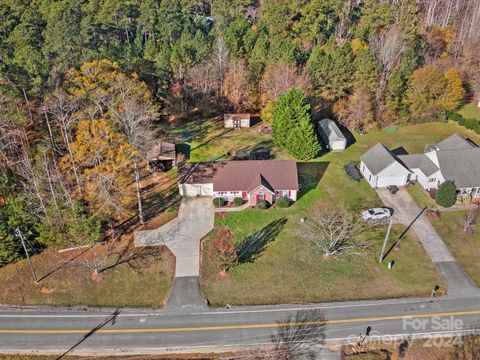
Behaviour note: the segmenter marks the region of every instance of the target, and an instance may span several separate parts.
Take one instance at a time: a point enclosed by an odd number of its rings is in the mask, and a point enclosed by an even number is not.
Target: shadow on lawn
[[[299,195],[298,200],[302,197],[307,193],[312,190],[316,188],[318,184],[326,172],[330,162],[305,162],[301,163],[297,163],[298,171],[298,175],[300,187]]]
[[[276,239],[276,238],[283,229],[287,221],[286,217],[271,222],[260,230],[248,236],[241,241],[237,248],[237,254],[239,263],[243,263],[252,262],[261,255],[269,243]]]

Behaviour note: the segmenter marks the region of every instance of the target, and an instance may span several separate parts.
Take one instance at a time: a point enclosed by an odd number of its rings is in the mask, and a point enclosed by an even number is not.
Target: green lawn
[[[443,240],[462,267],[476,283],[480,287],[480,224],[476,224],[475,226],[473,235],[465,235],[462,230],[465,211],[456,211],[452,212],[442,212],[440,221],[432,223]]]
[[[410,186],[407,187],[407,190],[412,197],[420,208],[437,208],[438,206],[435,202],[429,195],[421,186],[421,185],[417,183],[416,185]]]
[[[382,204],[376,194],[363,179],[357,184],[344,175],[343,165],[350,161],[358,162],[360,155],[379,142],[393,149],[402,145],[408,152],[423,152],[425,145],[438,142],[456,132],[475,141],[480,141],[480,136],[450,121],[449,123],[429,123],[402,127],[393,133],[378,131],[356,136],[357,142],[342,152],[329,153],[309,163],[299,163],[299,178],[302,185],[302,192],[298,201],[288,209],[247,210],[237,213],[230,213],[216,221],[217,226],[226,225],[233,231],[236,242],[284,217],[288,221],[274,241],[269,244],[261,256],[253,262],[239,265],[230,270],[225,280],[218,277],[218,270],[214,263],[208,260],[204,251],[201,272],[202,291],[213,305],[279,303],[418,296],[429,295],[431,287],[441,280],[422,247],[411,234],[404,239],[400,250],[392,253],[396,263],[392,272],[377,263],[378,254],[386,229],[382,227],[376,230],[374,235],[376,247],[362,258],[350,258],[346,260],[326,260],[312,249],[311,245],[304,241],[298,233],[299,218],[309,216],[314,209],[323,206],[337,206],[353,211]],[[393,235],[401,234],[402,228],[397,226]],[[203,245],[208,246],[208,238]]]
[[[480,121],[480,108],[479,108],[474,104],[467,104],[458,111],[465,119],[476,119]]]

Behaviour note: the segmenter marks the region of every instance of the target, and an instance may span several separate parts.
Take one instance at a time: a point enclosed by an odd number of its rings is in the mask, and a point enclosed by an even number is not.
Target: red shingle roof
[[[234,161],[199,163],[185,163],[179,169],[179,178],[180,183],[196,184],[203,183],[213,183],[214,191],[251,191],[261,185],[272,190],[299,190],[297,167],[296,162],[292,160],[247,160],[245,161]]]

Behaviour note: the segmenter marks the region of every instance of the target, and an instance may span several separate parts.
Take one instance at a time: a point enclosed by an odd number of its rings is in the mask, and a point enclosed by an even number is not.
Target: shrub
[[[223,206],[225,202],[223,198],[219,197],[220,198],[215,198],[213,199],[213,203],[216,208],[222,207]]]
[[[264,200],[262,200],[257,202],[256,207],[258,209],[267,209],[268,207],[268,202]]]
[[[233,204],[236,206],[241,206],[244,202],[242,198],[240,197],[235,197],[233,200]]]
[[[290,203],[290,200],[285,196],[281,196],[283,197],[279,197],[276,201],[276,206],[280,208],[285,208],[289,207]]]
[[[229,229],[224,227],[219,228],[215,237],[210,244],[208,250],[209,258],[212,259],[216,257],[218,260],[220,265],[225,272],[231,267],[235,265],[237,261],[237,252],[233,242],[233,236]]]
[[[439,221],[440,219],[441,214],[439,210],[437,209],[427,209],[426,211],[426,215],[429,220],[432,221]]]
[[[440,185],[436,193],[436,200],[437,204],[443,207],[450,207],[455,204],[456,200],[456,187],[453,182],[449,181],[446,181]]]
[[[456,112],[451,112],[453,113],[449,113],[447,116],[448,119],[459,123],[460,125],[464,125],[461,123],[465,120],[462,115]]]

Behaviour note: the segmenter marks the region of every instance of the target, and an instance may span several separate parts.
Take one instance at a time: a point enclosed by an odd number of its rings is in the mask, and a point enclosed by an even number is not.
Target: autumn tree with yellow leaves
[[[458,109],[461,104],[466,92],[462,83],[462,79],[458,70],[454,68],[444,72],[438,67],[432,65],[428,65],[414,71],[410,79],[406,95],[406,102],[413,117],[412,122],[421,122],[435,119],[443,113]]]
[[[136,151],[122,134],[118,133],[110,122],[104,119],[97,119],[93,120],[83,120],[79,122],[74,140],[70,145],[73,158],[84,190],[81,199],[87,203],[90,211],[102,219],[109,220],[111,224],[115,220],[124,217],[130,210],[135,198],[129,188],[132,177],[131,161],[136,156]],[[73,174],[72,161],[66,156],[61,159],[61,166],[69,174]]]

